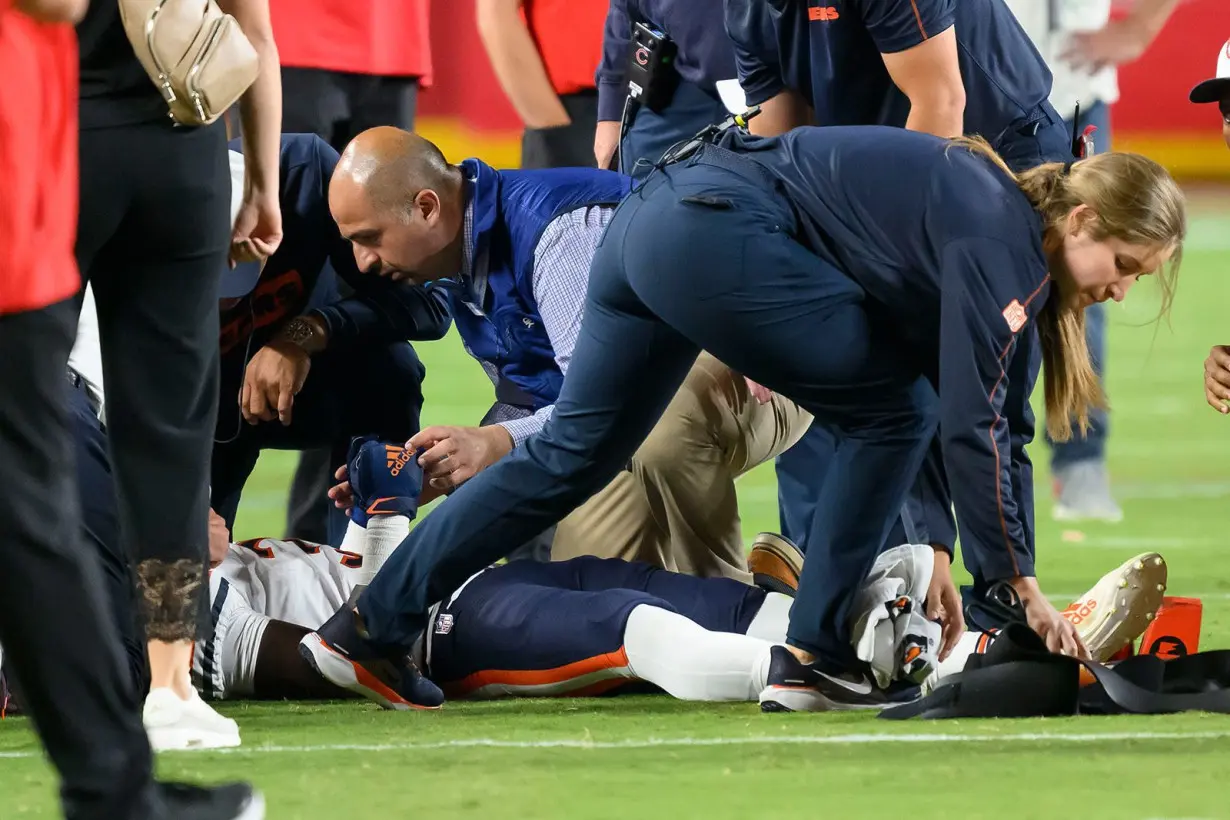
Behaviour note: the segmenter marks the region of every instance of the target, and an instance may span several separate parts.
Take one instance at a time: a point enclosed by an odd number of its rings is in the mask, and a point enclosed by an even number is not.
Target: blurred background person
[[[603,28],[608,9],[608,0],[477,0],[477,25],[484,46],[499,83],[523,123],[521,168],[594,167],[594,135],[599,113],[595,73],[602,56]]]
[[[413,130],[419,89],[430,85],[432,68],[429,28],[430,0],[365,0],[361,2],[339,2],[335,0],[269,0],[281,68],[283,96],[282,130],[287,133],[315,133],[340,152],[353,136],[373,126],[388,125]]]
[[[1230,39],[1219,52],[1215,76],[1200,83],[1191,90],[1188,98],[1195,104],[1218,104],[1221,116],[1223,134],[1226,144],[1230,148]],[[1205,394],[1208,404],[1223,415],[1230,414],[1230,345],[1214,345],[1205,361]]]
[[[238,728],[199,699],[190,681],[191,650],[201,603],[208,544],[209,472],[218,396],[218,286],[229,259],[265,259],[277,249],[282,233],[278,196],[278,143],[281,114],[278,62],[266,0],[219,0],[218,7],[234,16],[261,59],[259,76],[240,100],[247,165],[243,199],[233,231],[229,214],[230,182],[224,122],[198,128],[174,125],[161,95],[137,59],[123,27],[117,0],[96,0],[79,25],[81,78],[80,127],[80,215],[76,245],[77,264],[94,293],[107,395],[107,419],[121,529],[135,567],[150,660],[151,689],[146,699],[145,722],[154,746],[239,744]]]
[[[0,203],[0,359],[5,362],[0,404],[0,547],[6,568],[0,575],[0,641],[49,756],[59,772],[62,810],[73,820],[264,817],[260,797],[244,784],[210,791],[179,786],[165,788],[153,782],[150,745],[138,720],[138,693],[122,659],[118,629],[110,618],[98,560],[82,543],[67,406],[66,366],[74,335],[80,279],[73,253],[78,201],[78,51],[72,24],[85,14],[86,0],[0,0],[0,75],[5,83],[0,99],[0,173],[6,181]]]
[[[1112,0],[1005,0],[1047,63],[1053,76],[1051,103],[1064,119],[1069,132],[1095,125],[1095,150],[1104,152],[1113,148],[1110,108],[1119,98],[1116,66],[1140,57],[1163,27],[1179,0],[1138,0],[1122,18],[1111,21]],[[1105,455],[1110,423],[1108,410],[1096,410],[1086,433],[1076,432],[1068,442],[1055,442],[1047,435],[1051,450],[1052,487],[1056,499],[1051,514],[1060,521],[1096,520],[1114,523],[1122,520],[1122,510],[1113,497]],[[1086,334],[1095,369],[1101,379],[1105,373],[1107,312],[1105,304],[1093,304],[1086,311]],[[1079,103],[1080,123],[1073,121]]]
[[[270,0],[272,21],[280,59],[283,96],[282,132],[290,134],[317,134],[339,153],[354,136],[368,128],[385,125],[414,130],[419,90],[431,84],[430,0],[366,0],[362,2],[339,2],[335,0]],[[292,482],[287,508],[287,535],[326,543],[331,503],[327,497],[335,468],[328,448],[303,450]],[[353,293],[344,279],[337,282],[343,297]]]
[[[604,30],[602,59],[598,72],[598,121],[593,150],[598,168],[612,168],[617,148],[624,159],[618,170],[642,178],[652,165],[637,166],[637,160],[657,161],[673,144],[690,138],[710,124],[723,121],[728,115],[717,90],[716,82],[737,78],[733,46],[725,30],[722,0],[611,0]],[[669,102],[660,111],[628,101],[629,89],[626,71],[632,48],[632,34],[635,23],[646,24],[670,37],[677,50],[669,81],[676,83]],[[621,123],[626,119],[627,134],[621,141]]]

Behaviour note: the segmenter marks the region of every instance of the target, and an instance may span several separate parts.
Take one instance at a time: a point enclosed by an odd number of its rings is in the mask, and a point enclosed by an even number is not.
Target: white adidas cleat
[[[143,720],[152,748],[157,751],[237,747],[241,743],[237,722],[219,714],[193,691],[189,700],[182,700],[169,688],[152,689],[146,699],[143,712]]]
[[[1101,578],[1093,587],[1061,613],[1074,627],[1095,661],[1104,662],[1144,633],[1162,604],[1167,582],[1167,565],[1159,553],[1151,552],[1136,556]]]

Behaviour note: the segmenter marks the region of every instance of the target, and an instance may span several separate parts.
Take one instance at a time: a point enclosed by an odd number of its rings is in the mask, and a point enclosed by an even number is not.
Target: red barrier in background
[[[1143,59],[1120,70],[1121,99],[1113,113],[1117,147],[1147,152],[1181,174],[1205,176],[1230,175],[1230,156],[1220,139],[1220,116],[1215,106],[1195,106],[1186,99],[1191,86],[1213,75],[1218,50],[1230,35],[1230,0],[1185,0]],[[431,32],[435,61],[435,85],[420,96],[420,114],[424,119],[423,130],[439,140],[450,156],[479,148],[497,153],[497,160],[507,165],[516,164],[514,138],[521,125],[494,76],[478,35],[472,0],[433,0]]]

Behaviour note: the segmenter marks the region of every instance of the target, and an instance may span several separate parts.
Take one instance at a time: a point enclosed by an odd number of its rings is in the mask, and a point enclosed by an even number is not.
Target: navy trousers
[[[831,464],[840,433],[817,420],[791,449],[780,455],[775,462],[781,531],[806,553],[821,491],[832,469]],[[885,546],[894,546],[904,542],[941,544],[951,548],[955,544],[956,532],[938,440],[931,445],[925,467]],[[1027,119],[1031,121],[994,140],[1002,157],[1015,170],[1019,171],[1052,161],[1067,161],[1072,158],[1072,129],[1049,104],[1044,104]],[[1088,452],[1102,447],[1105,416],[1096,419],[1089,438],[1054,450],[1056,462],[1088,457]],[[1104,313],[1089,312],[1090,344],[1096,362],[1100,362],[1104,344],[1096,328],[1104,327]],[[1097,114],[1091,112],[1091,117],[1081,116],[1088,125]]]
[[[144,628],[139,620],[136,585],[131,567],[132,557],[126,553],[121,535],[116,493],[106,433],[89,399],[84,383],[74,378],[67,397],[76,454],[77,488],[80,503],[82,539],[97,556],[105,585],[111,616],[118,629],[135,692],[144,693],[149,685]]]
[[[328,351],[314,358],[302,391],[294,399],[291,424],[285,427],[277,420],[248,425],[238,413],[239,384],[229,370],[224,376],[218,428],[211,464],[211,504],[232,528],[245,483],[264,449],[299,450],[330,447],[334,469],[345,462],[350,438],[371,433],[391,441],[405,440],[417,432],[423,400],[421,385],[426,371],[409,342]],[[348,519],[324,495],[317,501],[329,509],[328,543],[340,544]]]
[[[619,207],[594,258],[581,333],[553,416],[540,433],[465,484],[417,526],[380,571],[357,604],[376,649],[393,652],[409,646],[420,631],[429,605],[448,596],[472,573],[558,520],[602,488],[624,467],[664,411],[702,347],[738,371],[788,397],[843,432],[833,460],[834,480],[824,484],[788,639],[835,665],[854,665],[848,617],[854,591],[869,570],[916,473],[936,425],[936,396],[929,383],[905,364],[892,328],[877,324],[864,308],[864,292],[839,270],[827,264],[797,241],[794,209],[757,165],[715,148],[705,148],[700,155],[658,173]]]

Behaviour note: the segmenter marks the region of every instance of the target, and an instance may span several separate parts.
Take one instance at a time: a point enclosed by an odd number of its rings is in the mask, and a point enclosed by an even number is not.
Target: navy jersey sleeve
[[[445,336],[451,323],[443,296],[425,288],[396,282],[376,276],[363,274],[359,271],[349,244],[340,234],[333,220],[327,216],[320,229],[329,234],[329,264],[355,291],[354,295],[311,311],[325,324],[331,346],[348,344],[359,339],[371,342],[391,342],[403,340],[435,340]],[[316,198],[316,202],[326,202],[329,181],[339,160],[337,152],[321,139],[315,137],[315,190],[300,195]]]
[[[631,39],[631,22],[627,8],[628,0],[611,0],[604,28],[602,58],[596,74],[596,84],[598,91],[598,121],[617,121],[621,119],[626,95],[625,85],[626,79],[625,74]]]
[[[773,26],[769,4],[763,0],[725,0],[725,24],[727,33],[734,45],[738,78],[749,106],[762,104],[786,89],[775,31]]]
[[[880,53],[885,54],[905,51],[946,30],[955,24],[955,0],[860,0],[864,25]]]
[[[990,239],[965,239],[949,243],[943,254],[939,384],[941,415],[939,426],[945,466],[958,522],[960,540],[968,565],[977,566],[986,581],[1034,575],[1033,520],[1032,497],[1025,484],[1033,476],[1024,452],[1024,443],[1033,432],[1022,428],[1023,418],[1014,403],[1028,403],[1029,379],[1017,358],[1024,353],[1017,338],[1031,336],[1034,329],[1024,327],[1032,294],[1007,294],[1004,289],[1025,278],[1010,275],[1022,262],[1007,245]],[[1010,383],[1010,375],[1021,377],[1017,384]]]

